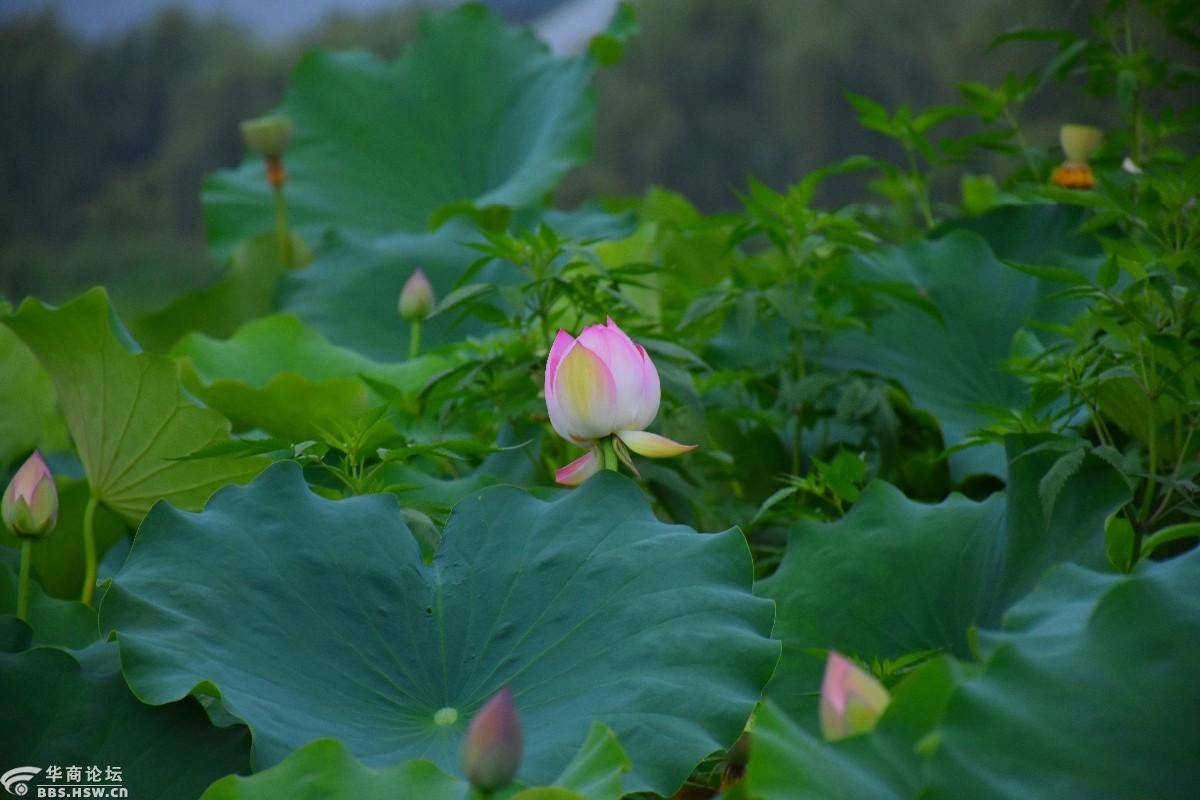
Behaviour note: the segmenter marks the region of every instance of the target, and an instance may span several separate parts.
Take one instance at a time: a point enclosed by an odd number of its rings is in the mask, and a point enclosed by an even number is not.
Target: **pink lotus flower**
[[[52,530],[56,524],[59,505],[57,491],[53,476],[39,452],[35,451],[15,474],[4,493],[0,506],[0,515],[8,527],[19,536],[39,536]]]
[[[491,792],[510,784],[515,777],[522,757],[522,733],[512,692],[508,687],[504,687],[486,703],[470,722],[461,753],[461,762],[463,770],[472,786],[483,792]]]
[[[826,739],[831,741],[846,738],[871,730],[890,702],[890,695],[880,682],[839,653],[830,651],[827,661],[821,691],[819,708],[822,733]]]
[[[643,430],[656,418],[661,398],[659,375],[644,347],[636,344],[609,318],[606,325],[588,326],[576,339],[563,330],[559,330],[548,357],[544,384],[547,407],[552,426],[560,436],[574,443],[591,447],[587,454],[556,471],[557,483],[576,486],[603,466],[597,444],[613,435],[630,450],[644,456],[658,458],[678,455],[695,448]]]

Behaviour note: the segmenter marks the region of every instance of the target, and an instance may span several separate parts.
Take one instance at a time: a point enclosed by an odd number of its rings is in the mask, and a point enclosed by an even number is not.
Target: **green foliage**
[[[256,459],[215,458],[200,462],[172,461],[227,439],[230,424],[216,412],[196,406],[184,396],[179,385],[177,364],[167,358],[139,352],[110,307],[106,293],[98,288],[57,310],[33,300],[26,301],[15,313],[0,320],[30,348],[53,379],[62,411],[94,498],[135,527],[157,499],[168,499],[183,507],[198,507],[216,488],[232,481],[246,480],[263,467]]]
[[[770,702],[757,717],[754,749],[747,780],[750,793],[765,800],[850,797],[1111,798],[1137,796],[1187,798],[1198,776],[1191,754],[1198,742],[1194,724],[1196,696],[1181,688],[1190,671],[1200,666],[1200,649],[1179,642],[1200,630],[1200,612],[1191,598],[1200,569],[1200,553],[1193,552],[1168,563],[1145,565],[1129,576],[1103,574],[1073,565],[1052,569],[1037,589],[1008,612],[1003,630],[983,637],[984,663],[972,668],[941,658],[917,670],[896,687],[893,700],[873,733],[843,742],[825,743]],[[1131,681],[1131,675],[1154,677]]]
[[[250,777],[229,776],[211,786],[201,800],[356,800],[360,798],[386,800],[397,797],[418,797],[424,800],[461,800],[472,793],[464,779],[449,776],[430,761],[414,760],[379,769],[363,767],[339,741],[331,739],[320,739],[295,750],[281,764]],[[628,760],[610,729],[599,723],[594,723],[582,747],[551,787],[522,788],[515,784],[490,795],[498,800],[618,800],[621,796],[621,775],[630,768]],[[298,795],[296,787],[304,787]]]
[[[286,190],[290,222],[305,240],[314,244],[328,226],[357,234],[423,230],[438,209],[449,204],[520,207],[534,203],[553,187],[566,170],[586,156],[592,104],[585,90],[593,68],[590,58],[563,60],[549,55],[528,32],[505,27],[481,6],[468,6],[425,22],[415,44],[391,64],[365,53],[308,52],[297,65],[281,108],[294,122],[297,133],[284,158],[289,175]],[[210,177],[205,189],[206,230],[210,246],[223,255],[239,240],[272,228],[269,193],[260,159],[252,158],[237,169]],[[377,111],[365,125],[356,112],[365,106]]]
[[[198,515],[185,515],[164,505],[150,515],[101,608],[101,628],[116,633],[128,679],[141,699],[155,704],[178,700],[200,684],[255,732],[254,767],[261,769],[283,760],[291,749],[315,737],[334,735],[370,765],[426,756],[444,770],[456,771],[459,742],[471,714],[504,684],[512,686],[525,729],[524,781],[547,782],[566,766],[563,744],[582,741],[592,719],[606,721],[635,756],[630,786],[668,793],[680,784],[697,760],[735,740],[777,658],[777,644],[768,640],[772,607],[750,595],[750,565],[740,533],[706,535],[656,522],[633,484],[616,476],[597,476],[583,488],[549,505],[509,487],[480,491],[455,507],[432,565],[426,566],[392,499],[380,495],[332,503],[310,493],[295,465],[276,465],[245,489],[225,489]],[[230,629],[226,621],[248,608],[276,623]],[[440,726],[433,717],[441,708],[456,708],[456,723]],[[688,704],[695,690],[712,698],[702,708]],[[603,519],[590,512],[601,505],[613,510]],[[709,659],[718,648],[728,656]]]
[[[1010,31],[995,43],[1050,54],[995,80],[958,84],[958,101],[847,93],[865,132],[894,144],[887,157],[847,156],[778,189],[748,178],[733,212],[715,214],[672,190],[551,209],[551,193],[585,154],[593,117],[589,83],[599,64],[640,59],[628,7],[582,56],[562,59],[477,6],[430,17],[398,60],[318,50],[301,60],[281,107],[296,123],[280,217],[296,258],[289,264],[271,227],[275,206],[256,160],[212,177],[206,197],[210,243],[229,271],[124,328],[101,288],[55,308],[33,298],[0,308],[0,472],[40,447],[59,487],[58,528],[31,544],[0,535],[0,705],[15,712],[0,730],[0,747],[28,764],[113,762],[140,798],[480,797],[464,780],[458,752],[473,715],[504,686],[513,689],[524,746],[516,783],[490,795],[498,800],[610,800],[672,796],[741,798],[1182,797],[1196,785],[1198,628],[1200,355],[1197,116],[1187,88],[1196,75],[1157,40],[1196,44],[1196,20],[1181,3],[1113,4],[1095,14],[1092,28]],[[647,430],[699,446],[677,459],[644,459],[600,441],[564,441],[550,426],[543,379],[553,341],[611,317],[646,351],[663,395]],[[1046,185],[1058,157],[1030,117],[1075,83],[1111,112],[1089,190]],[[821,738],[817,703],[830,650],[858,661],[893,697],[874,730],[831,743]],[[400,320],[396,298],[416,268],[428,273],[438,300],[426,320]],[[581,456],[581,445],[642,483],[603,471],[574,488],[554,487],[555,470]],[[754,30],[796,12],[694,0]],[[860,181],[873,199],[833,206],[826,199]],[[653,108],[625,133],[635,139],[671,114]],[[716,86],[709,112],[734,121]]]

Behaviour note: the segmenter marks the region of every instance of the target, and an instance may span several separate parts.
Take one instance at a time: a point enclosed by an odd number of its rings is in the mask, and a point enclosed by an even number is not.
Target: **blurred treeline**
[[[0,28],[0,294],[13,299],[32,293],[56,300],[98,282],[108,284],[126,307],[156,305],[175,292],[209,281],[218,268],[207,261],[202,234],[200,186],[204,174],[242,158],[237,123],[276,105],[295,59],[309,46],[362,47],[392,57],[412,35],[416,12],[400,10],[366,16],[334,16],[301,40],[269,45],[227,23],[199,20],[178,12],[164,13],[124,36],[96,42],[79,40],[49,14],[16,20]],[[781,187],[814,168],[855,152],[889,155],[883,138],[859,128],[841,92],[852,89],[891,106],[955,101],[957,80],[999,80],[1007,70],[1029,70],[1047,57],[1035,44],[986,50],[993,36],[1018,26],[1082,27],[1095,5],[1071,0],[946,0],[923,4],[858,0],[646,0],[638,4],[641,33],[599,83],[594,162],[569,178],[558,199],[567,205],[599,195],[638,193],[651,184],[680,190],[706,211],[728,208],[748,173]],[[1051,142],[1063,117],[1087,112],[1049,95],[1031,107],[1026,132]]]

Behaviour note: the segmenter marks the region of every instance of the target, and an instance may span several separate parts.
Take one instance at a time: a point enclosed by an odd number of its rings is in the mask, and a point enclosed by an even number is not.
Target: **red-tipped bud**
[[[507,786],[514,780],[521,761],[522,749],[522,736],[516,708],[511,690],[506,686],[489,700],[471,721],[462,747],[461,760],[463,770],[472,786],[478,790],[488,792]]]
[[[402,318],[409,321],[422,320],[430,313],[435,304],[435,294],[431,283],[423,271],[418,268],[411,275],[403,287],[398,304],[398,311]]]
[[[52,530],[56,526],[59,502],[54,479],[43,458],[35,451],[16,473],[9,484],[0,503],[0,513],[6,525],[18,536],[31,537],[40,536]]]

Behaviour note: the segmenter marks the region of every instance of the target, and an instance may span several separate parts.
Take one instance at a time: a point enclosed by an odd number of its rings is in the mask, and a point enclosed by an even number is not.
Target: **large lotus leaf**
[[[26,343],[52,377],[63,413],[95,498],[135,527],[155,501],[163,497],[185,508],[199,507],[215,489],[227,483],[246,480],[262,468],[262,460],[219,457],[190,461],[172,461],[227,439],[230,425],[219,413],[195,405],[181,393],[177,365],[170,358],[139,352],[112,311],[104,289],[94,289],[60,308],[51,308],[32,298],[25,301],[15,314],[0,319]]]
[[[57,477],[56,482],[59,495],[59,509],[58,520],[54,530],[36,539],[33,546],[33,569],[46,592],[58,598],[79,598],[85,574],[85,562],[83,538],[83,524],[90,493],[87,481]],[[94,539],[98,557],[102,558],[112,545],[121,539],[129,530],[120,516],[104,507],[97,507],[93,519]],[[20,540],[8,531],[0,528],[0,544],[15,548],[20,546]]]
[[[280,764],[249,777],[229,776],[214,784],[203,796],[203,800],[393,800],[397,798],[419,798],[423,800],[468,800],[474,795],[465,780],[448,775],[431,762],[417,759],[378,769],[363,766],[338,740],[320,739],[295,750]],[[554,788],[523,790],[518,785],[488,795],[490,800],[617,800],[621,797],[621,776],[628,768],[628,759],[607,726],[595,724],[583,747],[556,781]]]
[[[39,647],[15,654],[0,654],[0,706],[6,712],[0,730],[0,753],[4,754],[5,766],[27,765],[38,767],[78,765],[121,768],[123,785],[131,798],[173,800],[197,798],[214,779],[231,772],[245,772],[248,767],[249,735],[244,727],[214,728],[200,705],[192,698],[158,708],[142,704],[130,692],[120,672],[116,645],[98,642],[87,649],[73,654],[57,649]],[[40,776],[34,776],[29,796],[34,798],[37,784],[52,785]]]
[[[33,354],[11,331],[0,327],[0,375],[4,376],[0,383],[0,408],[5,410],[0,416],[0,473],[9,463],[27,455],[36,447],[49,451],[63,450],[67,444],[67,434],[65,425],[57,410],[52,382]]]
[[[400,232],[373,237],[328,235],[311,266],[287,274],[280,291],[280,309],[301,318],[334,343],[379,360],[392,361],[408,357],[409,327],[397,316],[397,298],[413,270],[419,267],[427,274],[438,297],[445,298],[462,274],[482,256],[469,245],[485,241],[469,219],[457,216],[434,231],[416,233]],[[628,216],[603,213],[585,205],[571,212],[547,211],[523,215],[513,222],[523,229],[545,223],[565,237],[584,239],[622,234],[630,225]],[[488,328],[471,316],[464,320],[454,311],[424,321],[421,344],[427,349],[485,332]],[[493,262],[472,276],[471,283],[501,284],[514,282],[521,274],[509,263]]]
[[[874,321],[869,332],[847,329],[833,337],[825,361],[831,366],[877,373],[900,383],[919,408],[932,412],[940,423],[947,448],[967,441],[973,432],[994,421],[987,409],[1023,410],[1029,402],[1028,390],[1003,365],[1012,356],[1014,335],[1033,321],[1064,321],[1075,307],[1072,303],[1052,299],[1053,291],[1063,288],[1001,263],[981,236],[967,231],[954,231],[940,238],[888,249],[863,257],[859,267],[865,279],[915,290],[925,305],[895,299],[890,309]],[[1004,477],[1004,453],[999,445],[980,445],[949,454],[951,474],[957,481],[978,472]]]
[[[637,485],[613,473],[600,474],[563,498],[548,504],[510,486],[477,491],[455,508],[433,563],[425,566],[392,496],[369,496],[334,502],[310,493],[295,463],[269,467],[251,486],[224,488],[200,514],[182,513],[163,502],[150,513],[101,607],[101,629],[118,635],[126,677],[139,697],[154,704],[177,700],[201,685],[220,693],[225,709],[248,723],[255,735],[253,762],[259,769],[279,762],[294,748],[317,737],[335,736],[369,766],[427,757],[443,769],[456,772],[459,744],[469,718],[503,685],[512,686],[526,733],[526,753],[519,777],[526,783],[548,783],[564,768],[593,721],[607,722],[636,759],[627,790],[674,791],[700,759],[736,740],[777,660],[778,644],[769,639],[773,605],[752,595],[749,552],[738,530],[709,535],[657,522]]]
[[[183,294],[159,310],[133,317],[131,327],[138,341],[152,352],[166,352],[188,332],[197,332],[221,338],[230,336],[243,324],[274,311],[277,291],[286,269],[280,258],[277,235],[272,232],[241,241],[232,251],[227,273],[213,285]],[[298,265],[308,264],[312,254],[305,243],[297,237],[293,237],[293,251]]]
[[[752,755],[746,778],[750,795],[755,798],[797,800],[896,800],[914,795],[924,778],[917,748],[939,721],[960,671],[949,658],[932,661],[905,678],[893,691],[891,702],[871,733],[832,743],[823,740],[814,721],[796,721],[770,700],[765,703],[755,719]]]
[[[779,612],[774,634],[784,642],[784,657],[769,693],[792,714],[806,713],[820,677],[809,650],[830,648],[867,658],[893,658],[913,652],[940,649],[968,654],[968,634],[973,626],[997,626],[1004,611],[1027,592],[1051,566],[1065,561],[1103,568],[1106,563],[1104,530],[1106,518],[1129,499],[1129,489],[1115,470],[1103,460],[1088,455],[1061,488],[1048,518],[1039,493],[1041,479],[1061,453],[1038,447],[1041,437],[1013,437],[1008,441],[1010,488],[979,503],[955,494],[935,506],[911,501],[889,483],[871,483],[848,515],[834,522],[800,521],[791,533],[787,551],[778,571],[758,585],[758,593],[776,600]]]
[[[1021,800],[1117,800],[1121,798],[1192,799],[1200,782],[1200,688],[1196,681],[1200,664],[1200,553],[1195,551],[1161,564],[1145,563],[1130,576],[1103,575],[1070,565],[1061,566],[1006,616],[1005,632],[984,638],[984,650],[990,654],[984,673],[962,682],[947,706],[941,728],[941,744],[932,763],[931,797]]]
[[[596,65],[589,56],[567,59],[554,56],[529,31],[508,27],[482,6],[472,5],[425,19],[413,44],[390,64],[366,52],[308,52],[295,67],[281,110],[294,120],[296,134],[285,156],[288,178],[285,192],[290,223],[309,242],[317,242],[328,227],[368,235],[399,230],[425,230],[436,210],[450,204],[522,206],[540,202],[566,172],[589,155],[593,99],[587,87]],[[273,228],[273,207],[260,158],[250,158],[238,169],[219,172],[207,180],[204,195],[208,241],[219,252],[226,252],[237,241]]]
[[[29,585],[29,602],[27,622],[32,634],[28,645],[45,645],[75,649],[81,649],[96,641],[99,637],[96,613],[95,609],[77,601],[63,600],[48,595],[34,579]],[[15,615],[18,586],[18,573],[19,557],[14,553],[2,553],[0,557],[0,615]],[[76,585],[76,595],[80,587]]]
[[[248,323],[231,338],[222,342],[197,333],[185,337],[171,352],[183,361],[183,382],[196,396],[231,419],[240,428],[260,428],[294,443],[317,438],[321,430],[338,421],[352,418],[383,401],[367,388],[360,376],[365,376],[415,394],[429,377],[446,368],[450,361],[434,355],[396,364],[383,364],[327,342],[321,335],[290,315],[275,315]]]
[[[1168,562],[1143,564],[1130,576],[1099,573],[1074,565],[1060,565],[1005,616],[1005,630],[980,637],[987,659],[982,669],[958,669],[946,658],[921,668],[895,690],[893,702],[870,734],[829,744],[810,725],[798,724],[770,702],[757,717],[755,746],[747,778],[752,794],[762,800],[817,800],[863,798],[969,798],[983,800],[1120,800],[1127,798],[1191,799],[1200,778],[1200,726],[1200,693],[1194,679],[1200,667],[1200,607],[1195,589],[1200,579],[1200,550]]]
[[[959,229],[975,232],[986,240],[996,256],[1001,260],[1039,266],[1073,267],[1090,276],[1103,262],[1103,251],[1095,237],[1078,232],[1090,213],[1085,209],[1077,206],[1037,203],[996,207],[981,215],[956,218],[941,226],[930,235],[938,237]]]
[[[451,220],[435,231],[420,233],[397,233],[370,239],[330,235],[311,265],[288,275],[280,290],[280,309],[304,320],[332,343],[355,350],[371,358],[387,361],[404,359],[408,352],[409,326],[397,314],[398,297],[405,283],[416,267],[426,272],[439,298],[450,293],[456,280],[481,254],[467,245],[481,240],[477,231],[463,218]],[[485,331],[484,327],[474,318],[459,322],[457,314],[447,312],[423,323],[422,346],[427,349]],[[480,282],[496,282],[504,278],[505,268],[493,264],[474,279]]]

